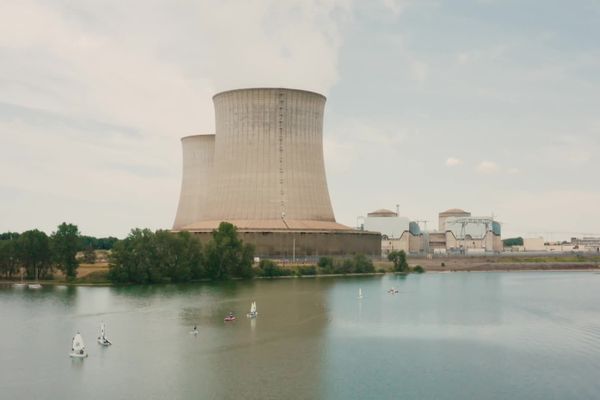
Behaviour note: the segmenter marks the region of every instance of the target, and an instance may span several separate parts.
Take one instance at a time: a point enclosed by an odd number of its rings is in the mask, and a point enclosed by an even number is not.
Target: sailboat
[[[101,323],[100,328],[100,335],[97,340],[98,340],[98,343],[104,346],[108,346],[112,344],[106,337],[106,333],[105,324],[103,323]]]
[[[257,312],[256,302],[254,300],[251,304],[250,312],[247,315],[248,318],[254,318],[256,317],[258,313]]]
[[[25,288],[23,287],[27,286],[23,281],[23,270],[24,269],[20,268],[20,272],[21,278],[20,283],[14,283],[13,286],[19,288]]]
[[[36,279],[36,283],[32,283],[28,285],[28,288],[31,289],[41,289],[42,287],[42,285],[38,283],[38,270],[36,266],[35,271]]]
[[[191,332],[190,330],[190,334],[197,335],[199,332],[199,330],[198,330],[196,325],[195,324],[193,328]]]
[[[363,289],[359,288],[358,295],[358,299],[362,299],[363,297],[362,290]]]
[[[82,337],[80,333],[78,331],[74,337],[73,338],[71,354],[70,352],[69,356],[73,358],[84,358],[88,356],[88,355],[85,349],[85,345]]]

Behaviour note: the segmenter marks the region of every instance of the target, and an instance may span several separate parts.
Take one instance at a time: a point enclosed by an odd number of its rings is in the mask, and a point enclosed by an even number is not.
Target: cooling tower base
[[[255,247],[255,255],[261,257],[287,258],[291,259],[295,255],[297,259],[303,257],[338,256],[352,255],[360,253],[371,256],[381,256],[381,237],[380,233],[349,230],[316,231],[304,230],[266,230],[262,231],[238,229],[239,236],[246,243],[252,243]],[[212,236],[212,232],[207,230],[199,231],[189,230],[199,238],[202,243],[206,243]]]

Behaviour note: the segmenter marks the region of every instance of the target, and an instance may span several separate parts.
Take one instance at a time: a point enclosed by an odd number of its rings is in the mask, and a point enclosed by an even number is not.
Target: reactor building
[[[324,164],[322,131],[326,98],[320,94],[303,90],[276,88],[255,88],[226,91],[216,94],[213,98],[215,112],[216,134],[189,136],[182,138],[183,162],[182,183],[179,203],[173,227],[173,231],[188,231],[198,235],[201,241],[206,241],[222,221],[234,224],[244,241],[255,245],[257,255],[281,257],[335,255],[358,253],[379,255],[381,237],[380,233],[355,230],[336,222],[329,195]]]

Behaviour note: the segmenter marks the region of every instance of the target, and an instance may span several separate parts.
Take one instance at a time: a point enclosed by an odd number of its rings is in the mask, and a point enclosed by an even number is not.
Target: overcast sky
[[[114,0],[1,0],[0,5],[0,231],[21,231],[37,227],[50,233],[62,221],[76,223],[84,234],[124,236],[132,227],[170,228],[176,212],[181,174],[180,136],[214,131],[213,93],[238,87],[279,86],[319,91],[327,96],[324,141],[329,190],[338,221],[354,227],[357,217],[378,208],[399,208],[402,215],[437,226],[437,212],[456,206],[478,215],[495,215],[503,224],[503,236],[543,234],[553,239],[600,232],[600,3],[595,0],[430,0],[258,0],[254,1]]]

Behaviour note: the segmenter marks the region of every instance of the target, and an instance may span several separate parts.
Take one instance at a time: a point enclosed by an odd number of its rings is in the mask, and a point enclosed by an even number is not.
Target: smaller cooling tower
[[[179,203],[174,224],[172,229],[177,229],[198,221],[202,219],[207,210],[208,190],[209,181],[212,175],[214,159],[215,139],[215,134],[206,134],[183,137],[181,140],[183,156],[182,181]]]

